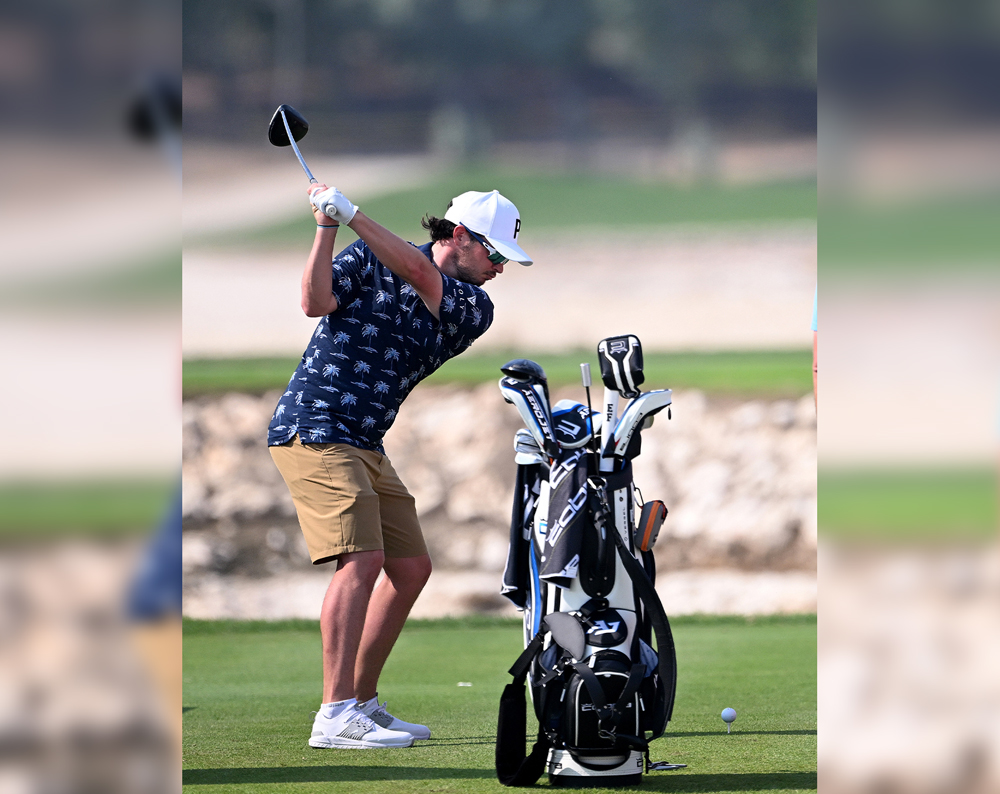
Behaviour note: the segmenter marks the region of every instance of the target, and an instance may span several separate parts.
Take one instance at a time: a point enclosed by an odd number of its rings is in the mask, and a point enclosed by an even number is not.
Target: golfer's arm
[[[338,301],[332,292],[333,276],[332,261],[334,244],[337,233],[336,229],[318,228],[313,246],[306,264],[301,283],[301,308],[308,317],[318,317],[333,313],[338,307]]]
[[[366,216],[359,210],[349,224],[350,228],[366,243],[375,256],[393,272],[413,287],[435,318],[439,319],[439,310],[443,292],[443,281],[440,271],[420,250]]]

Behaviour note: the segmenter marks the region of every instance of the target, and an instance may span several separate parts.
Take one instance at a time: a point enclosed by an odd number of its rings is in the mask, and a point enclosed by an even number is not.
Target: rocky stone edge
[[[694,390],[674,394],[672,422],[663,415],[644,433],[642,455],[634,461],[635,480],[646,499],[662,499],[670,510],[655,550],[659,571],[721,568],[744,571],[816,571],[816,422],[812,394],[797,400],[718,400]],[[414,391],[384,442],[388,455],[414,496],[436,571],[502,571],[506,553],[514,472],[512,438],[521,423],[515,410],[501,402],[494,383],[468,388],[423,384]],[[288,493],[265,447],[266,427],[279,395],[276,391],[260,396],[234,393],[184,402],[184,567],[187,578],[201,573],[232,574],[260,578],[311,569]],[[552,399],[581,399],[580,389],[557,389]]]

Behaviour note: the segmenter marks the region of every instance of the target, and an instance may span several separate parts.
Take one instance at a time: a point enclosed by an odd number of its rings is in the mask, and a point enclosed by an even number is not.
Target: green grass
[[[520,651],[518,622],[484,619],[410,622],[404,631],[383,673],[380,693],[401,716],[431,724],[434,738],[405,750],[332,751],[311,749],[305,744],[320,692],[320,653],[317,623],[304,621],[267,624],[185,622],[184,723],[184,785],[188,792],[334,792],[497,792],[503,790],[495,778],[493,762],[497,707],[501,690],[510,679],[505,671]],[[679,792],[812,791],[816,790],[816,674],[815,615],[747,621],[738,618],[674,620],[680,680],[674,718],[665,737],[653,743],[650,758],[688,764],[687,769],[648,775],[643,790]],[[719,713],[728,705],[740,713],[731,736],[726,734]],[[529,710],[528,732],[536,727]]]
[[[22,306],[26,304],[50,307],[70,306],[87,309],[154,307],[163,309],[176,308],[180,323],[182,260],[178,234],[178,246],[151,254],[143,255],[141,259],[114,263],[104,268],[96,268],[83,272],[57,276],[39,275],[8,286],[0,296],[0,306]]]
[[[819,499],[818,515],[820,531],[826,536],[879,542],[920,540],[929,541],[982,540],[995,538],[999,529],[997,503],[997,471],[989,468],[973,469],[820,471],[818,479]]]
[[[816,219],[816,182],[806,181],[729,187],[700,185],[687,187],[668,183],[592,175],[550,174],[502,169],[474,168],[451,173],[437,181],[417,188],[382,195],[362,202],[364,213],[406,239],[423,242],[428,236],[418,223],[426,212],[442,217],[450,199],[464,191],[498,189],[516,204],[523,220],[525,240],[549,231],[585,227],[587,236],[595,234],[595,221],[599,229],[680,224],[750,223]],[[238,233],[229,232],[185,240],[188,245],[284,245],[312,239],[315,225],[310,214],[304,212],[301,218]],[[357,238],[347,228],[338,234],[338,247]]]
[[[285,387],[300,361],[299,357],[250,357],[225,359],[185,359],[183,363],[183,395],[185,399],[205,394],[236,392],[259,394],[269,390]]]
[[[0,485],[0,540],[46,540],[82,535],[104,537],[149,533],[163,520],[177,484],[174,480],[97,480],[73,482],[44,482],[36,481],[6,482]]]
[[[979,196],[921,199],[884,206],[824,206],[818,237],[819,260],[823,274],[860,276],[874,268],[875,273],[904,269],[908,275],[922,271],[952,272],[957,269],[995,273],[996,252],[1000,241],[996,220],[1000,211],[1000,194],[993,193]]]
[[[645,388],[697,388],[716,394],[744,396],[799,396],[812,390],[810,350],[774,351],[687,353],[644,352]],[[593,401],[599,400],[600,378],[596,353],[592,351],[574,351],[559,353],[533,353],[522,351],[473,350],[451,360],[427,379],[427,383],[469,385],[499,380],[501,365],[513,358],[531,358],[543,366],[552,387],[580,384],[580,362],[590,362],[595,385],[592,394]],[[185,398],[231,391],[257,393],[285,387],[299,360],[288,358],[198,359],[184,361],[183,386]]]

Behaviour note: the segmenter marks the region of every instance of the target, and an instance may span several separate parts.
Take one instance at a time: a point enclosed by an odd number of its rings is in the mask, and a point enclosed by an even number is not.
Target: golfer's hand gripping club
[[[287,117],[283,109],[281,115],[286,132],[288,136],[288,140],[292,147],[295,154],[311,183],[317,183],[318,181],[313,175],[307,165],[298,148],[288,123]]]
[[[316,187],[310,189],[310,200],[315,209],[321,212],[328,217],[343,224],[349,224],[359,208],[351,202],[336,187],[329,187],[319,183]]]

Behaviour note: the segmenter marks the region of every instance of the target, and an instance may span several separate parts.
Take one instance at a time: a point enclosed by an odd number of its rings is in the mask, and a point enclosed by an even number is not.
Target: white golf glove
[[[324,190],[318,190],[310,195],[310,200],[313,205],[330,218],[344,224],[349,224],[356,214],[358,207],[352,203],[335,187],[330,187]]]

